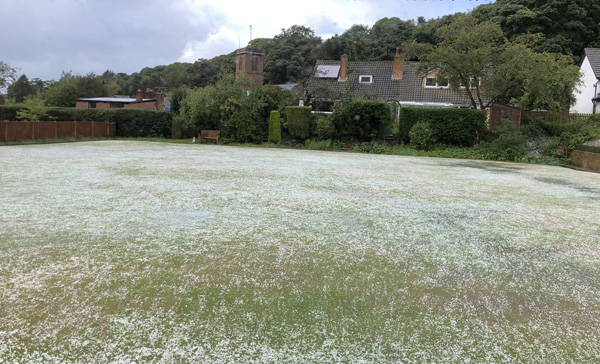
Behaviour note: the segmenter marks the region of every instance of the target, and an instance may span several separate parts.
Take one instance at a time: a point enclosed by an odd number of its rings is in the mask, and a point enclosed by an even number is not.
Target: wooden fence
[[[61,138],[78,137],[111,137],[115,136],[116,130],[116,124],[107,122],[81,121],[64,122],[54,121],[40,121],[36,122],[26,121],[0,121],[0,142],[23,140],[31,140]]]

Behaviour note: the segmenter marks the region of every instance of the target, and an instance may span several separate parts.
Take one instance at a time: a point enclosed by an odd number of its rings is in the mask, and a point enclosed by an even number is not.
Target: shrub
[[[310,107],[292,106],[288,106],[286,109],[287,127],[291,138],[301,140],[307,139],[310,135],[310,125],[312,116]]]
[[[336,133],[336,129],[331,116],[324,114],[316,114],[315,121],[315,135],[317,139],[322,140],[326,140],[334,138]]]
[[[366,141],[383,139],[388,132],[392,121],[391,112],[387,104],[377,101],[370,101],[355,100],[343,103],[342,108],[333,113],[333,122],[339,138],[343,140],[353,140]]]
[[[269,142],[276,143],[280,143],[281,141],[281,130],[280,115],[278,111],[271,111],[270,117],[269,120],[269,134],[268,138]]]
[[[108,113],[109,117],[109,121],[116,122],[116,135],[123,137],[160,137],[169,138],[171,135],[171,122],[172,120],[170,112],[138,109],[114,109]]]
[[[14,121],[18,120],[17,117],[17,112],[18,112],[26,108],[24,105],[0,105],[0,121]]]
[[[524,158],[527,152],[527,138],[521,133],[520,129],[507,122],[498,127],[493,133],[494,138],[489,142],[484,141],[479,144],[478,149],[485,153],[488,159],[492,159],[512,161],[518,161]]]
[[[404,142],[409,142],[410,138],[409,134],[413,125],[420,122],[425,122],[430,124],[432,133],[434,138],[441,143],[449,145],[468,146],[473,145],[477,138],[485,129],[485,124],[486,116],[483,110],[447,108],[434,109],[430,108],[402,108],[400,113],[399,130],[399,137]]]
[[[431,129],[431,125],[426,122],[420,122],[413,125],[409,133],[410,140],[410,144],[417,149],[424,150],[429,150],[435,142]]]

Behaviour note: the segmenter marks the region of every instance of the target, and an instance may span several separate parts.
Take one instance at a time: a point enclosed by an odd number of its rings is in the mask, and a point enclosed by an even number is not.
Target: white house
[[[575,92],[576,102],[569,112],[576,113],[591,114],[600,113],[600,48],[586,48],[581,66],[581,71],[583,75],[582,79],[583,83],[578,88],[579,93]]]

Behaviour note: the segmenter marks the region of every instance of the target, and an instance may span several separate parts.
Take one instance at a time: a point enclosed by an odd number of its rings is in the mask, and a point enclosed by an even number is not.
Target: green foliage
[[[138,109],[111,109],[109,115],[109,121],[116,122],[116,136],[125,137],[170,137],[171,131],[171,123],[172,119],[170,113],[163,111],[158,111]]]
[[[336,131],[332,116],[324,114],[315,114],[315,130],[314,134],[318,140],[326,140],[334,138],[336,135]]]
[[[489,142],[483,141],[479,144],[478,149],[485,153],[489,159],[512,161],[520,161],[525,157],[527,150],[526,144],[527,140],[520,130],[520,129],[507,122],[498,127],[492,134],[494,138]]]
[[[512,42],[506,39],[500,25],[490,22],[478,22],[476,17],[462,14],[454,16],[452,22],[438,29],[437,34],[441,40],[437,45],[410,43],[403,44],[410,55],[418,57],[421,61],[421,70],[425,72],[433,68],[439,69],[438,78],[447,78],[452,89],[467,96],[471,102],[472,107],[484,109],[495,102],[521,102],[527,108],[539,107],[554,110],[565,110],[569,108],[574,90],[579,80],[579,68],[572,64],[572,57],[558,54],[538,54],[528,47],[529,42],[521,38]]]
[[[413,125],[409,132],[410,144],[417,149],[423,150],[427,150],[431,148],[435,141],[431,128],[430,124],[426,122],[418,122]]]
[[[339,139],[344,140],[351,140],[366,141],[376,139],[383,139],[390,129],[392,121],[391,113],[387,104],[377,101],[352,100],[343,103],[340,109],[336,110],[333,115],[333,122],[337,131]]]
[[[21,104],[17,105],[0,105],[0,121],[14,121],[18,120],[17,117],[17,113],[25,108],[25,106]]]
[[[48,106],[63,107],[75,107],[76,103],[76,99],[80,96],[78,92],[74,85],[66,82],[60,82],[60,81],[53,84],[46,90],[44,94],[46,98],[46,103]]]
[[[8,99],[13,99],[15,103],[20,103],[24,102],[26,97],[32,95],[36,94],[36,88],[30,82],[26,75],[21,75],[16,81],[9,85],[7,91],[7,95]]]
[[[20,110],[16,112],[19,119],[27,121],[39,121],[48,118],[48,114],[50,109],[49,107],[45,106],[45,102],[41,96],[41,94],[34,95],[26,96],[24,104],[25,108]]]
[[[281,141],[281,130],[280,115],[278,111],[271,111],[270,117],[269,120],[269,134],[268,138],[269,142],[276,143],[280,143]]]
[[[324,140],[318,140],[308,139],[305,141],[305,145],[307,149],[316,150],[338,150],[342,147],[342,143],[338,141],[334,141],[330,139]]]
[[[402,108],[400,113],[399,130],[399,136],[402,141],[409,142],[410,138],[410,131],[414,124],[421,122],[429,123],[430,125],[434,140],[444,144],[450,145],[469,146],[473,144],[477,138],[485,128],[486,113],[481,110],[446,108]]]
[[[576,150],[593,153],[599,153],[600,155],[600,147],[579,144],[574,146],[574,150]]]
[[[170,95],[170,110],[173,114],[178,115],[180,111],[182,101],[186,97],[187,93],[187,89],[181,87],[179,88],[175,88]]]
[[[299,140],[303,140],[307,139],[310,135],[310,127],[312,116],[310,107],[292,106],[288,106],[286,109],[286,118],[288,130],[291,138]]]
[[[12,67],[7,63],[2,61],[0,61],[0,94],[4,92],[4,90],[8,85],[16,80],[16,69]]]

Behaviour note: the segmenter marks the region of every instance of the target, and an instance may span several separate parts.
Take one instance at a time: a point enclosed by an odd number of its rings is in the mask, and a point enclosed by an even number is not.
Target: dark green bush
[[[399,136],[402,141],[409,142],[410,138],[409,134],[413,125],[419,122],[426,122],[431,125],[433,136],[440,143],[449,145],[470,146],[474,144],[478,137],[485,129],[485,122],[486,118],[485,111],[481,110],[448,108],[401,108],[399,124]]]
[[[410,140],[410,144],[417,149],[424,150],[428,150],[434,145],[435,141],[431,128],[430,124],[426,122],[420,122],[413,125],[409,133]]]
[[[307,139],[310,135],[310,127],[312,116],[310,107],[292,106],[288,106],[286,109],[287,127],[291,138],[301,140]]]
[[[23,109],[25,109],[25,105],[0,105],[0,121],[17,121],[17,112]]]
[[[575,145],[574,148],[576,150],[594,153],[600,153],[600,147],[586,145],[578,144],[580,145]]]
[[[171,135],[171,122],[172,120],[170,112],[138,109],[112,109],[109,114],[109,121],[116,122],[116,135],[123,137],[160,137],[169,138]]]
[[[101,122],[108,121],[114,121],[114,112],[117,109],[75,108],[69,108],[58,107],[54,108],[50,108],[49,115],[53,120],[60,121],[97,121]]]
[[[271,111],[270,117],[269,120],[269,133],[268,140],[273,143],[280,143],[281,141],[281,130],[280,115],[278,111]]]
[[[323,114],[316,114],[315,119],[315,130],[314,134],[318,140],[328,140],[334,138],[336,134],[336,130],[331,115]]]
[[[377,101],[352,100],[344,103],[340,109],[334,112],[333,117],[334,126],[337,131],[338,138],[342,140],[354,140],[363,141],[382,140],[389,131],[392,120],[390,108],[387,104]]]
[[[518,161],[524,158],[527,152],[527,138],[522,134],[520,129],[508,122],[501,125],[493,132],[491,141],[482,141],[477,148],[486,155],[486,159],[490,159],[512,161]]]

